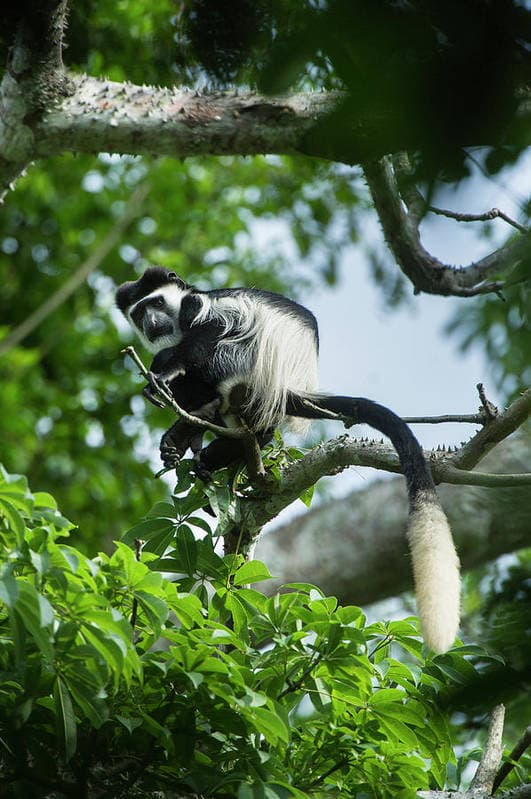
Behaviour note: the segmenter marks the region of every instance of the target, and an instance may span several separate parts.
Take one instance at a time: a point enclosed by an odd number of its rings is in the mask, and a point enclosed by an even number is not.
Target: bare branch
[[[491,276],[508,271],[525,258],[529,258],[531,250],[531,233],[527,232],[480,260],[463,267],[456,267],[445,264],[429,253],[422,245],[418,228],[420,203],[417,198],[412,214],[408,212],[402,201],[396,173],[393,169],[389,157],[376,161],[364,164],[364,171],[387,242],[400,268],[413,283],[415,291],[446,296],[468,297],[491,292],[499,292],[504,284],[499,281],[488,282]]]
[[[498,208],[493,208],[485,212],[477,214],[465,213],[461,213],[432,206],[427,209],[434,214],[444,216],[453,219],[458,222],[464,222],[487,221],[499,218],[516,228],[520,232],[524,234],[529,232],[528,228],[510,217]]]
[[[489,450],[523,424],[531,412],[531,389],[527,389],[524,393],[513,402],[504,412],[500,413],[487,424],[474,436],[456,452],[452,459],[451,465],[456,468],[468,470],[472,468],[481,460]]]
[[[521,738],[510,753],[506,762],[501,765],[494,781],[492,792],[494,793],[508,775],[514,768],[517,762],[531,744],[531,726],[528,726]]]
[[[491,716],[486,740],[481,759],[476,772],[471,782],[470,791],[481,791],[488,795],[492,793],[494,780],[500,763],[503,751],[503,746],[502,741],[505,713],[505,708],[503,704],[499,704],[493,708]]]
[[[455,423],[483,424],[485,423],[485,419],[483,415],[479,413],[477,414],[449,414],[431,417],[432,416],[408,417],[402,417],[405,422],[409,424],[432,424]]]
[[[101,243],[67,281],[37,309],[0,342],[0,357],[22,341],[75,292],[84,282],[90,273],[94,271],[121,240],[125,231],[131,223],[140,213],[143,202],[149,191],[148,185],[144,184],[137,188],[130,199],[122,215],[107,234]]]
[[[488,799],[488,795],[480,791],[476,792],[466,791],[449,791],[443,790],[441,791],[434,790],[430,791],[418,791],[416,795],[422,799]],[[529,784],[524,784],[497,794],[497,799],[531,799],[531,783]]]
[[[389,472],[401,473],[401,467],[397,454],[391,446],[373,441],[360,441],[343,436],[336,439],[323,443],[283,469],[281,482],[268,493],[267,499],[250,497],[246,502],[250,503],[246,511],[243,504],[242,512],[248,514],[249,523],[256,529],[268,522],[323,476],[336,474],[348,466],[369,466]],[[494,445],[508,436],[524,422],[531,410],[531,388],[505,411],[492,419],[461,448],[453,453],[445,451],[425,453],[435,482],[498,487],[512,487],[531,484],[531,473],[504,475],[469,472]]]
[[[396,120],[381,112],[370,117],[357,114],[352,102],[345,111],[346,94],[342,92],[311,92],[274,97],[251,92],[197,92],[120,83],[67,73],[58,65],[45,81],[38,81],[36,71],[29,69],[23,86],[19,73],[10,75],[2,85],[3,124],[0,128],[0,177],[5,188],[30,160],[66,152],[96,153],[101,152],[164,155],[183,157],[194,155],[247,155],[271,153],[282,154],[304,154],[355,165],[395,150],[418,146],[418,141],[393,141]],[[319,134],[331,116],[341,114],[349,134],[340,142],[331,142],[329,136]],[[523,91],[518,113],[524,124],[531,114],[531,104]]]
[[[432,468],[434,479],[437,484],[446,483],[456,485],[471,485],[492,488],[507,488],[521,486],[531,486],[531,473],[497,474],[474,471],[465,471],[450,464],[439,463],[436,468]]]

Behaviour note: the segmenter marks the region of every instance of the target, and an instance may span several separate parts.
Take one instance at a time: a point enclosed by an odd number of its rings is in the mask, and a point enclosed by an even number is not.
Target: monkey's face
[[[160,267],[149,267],[139,280],[125,283],[119,287],[116,297],[118,306],[135,330],[148,350],[155,353],[167,347],[178,345],[182,338],[182,331],[180,327],[179,320],[183,298],[190,293],[190,287],[174,273]]]
[[[155,353],[167,347],[175,346],[180,343],[183,335],[179,322],[182,300],[190,292],[173,283],[156,290],[130,307],[126,314],[135,329],[148,350]]]

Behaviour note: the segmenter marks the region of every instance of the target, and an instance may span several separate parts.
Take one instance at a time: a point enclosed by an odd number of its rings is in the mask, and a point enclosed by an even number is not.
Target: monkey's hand
[[[166,404],[160,396],[160,390],[161,390],[171,395],[171,392],[167,380],[163,377],[149,370],[146,375],[146,379],[148,383],[143,390],[143,395],[153,404],[157,407],[165,408]]]

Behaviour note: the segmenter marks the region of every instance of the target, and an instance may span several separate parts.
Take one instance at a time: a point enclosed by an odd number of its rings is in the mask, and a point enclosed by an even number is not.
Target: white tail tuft
[[[412,555],[416,598],[422,634],[426,643],[436,652],[441,653],[447,650],[453,644],[459,626],[460,604],[460,589],[459,560],[453,543],[451,531],[446,517],[434,492],[424,491],[415,497],[414,509],[410,513],[407,534]]]

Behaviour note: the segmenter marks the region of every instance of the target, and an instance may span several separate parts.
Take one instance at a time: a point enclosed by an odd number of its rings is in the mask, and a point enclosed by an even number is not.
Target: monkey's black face
[[[179,323],[182,300],[190,292],[190,287],[175,274],[161,267],[149,267],[139,280],[125,283],[119,287],[116,296],[117,305],[134,327],[148,350],[157,352],[166,347],[177,345],[183,339]]]
[[[176,325],[171,311],[167,306],[164,296],[160,295],[156,295],[147,298],[136,303],[130,313],[130,318],[136,327],[145,337],[149,342],[154,343],[161,337],[173,336],[176,332]]]

